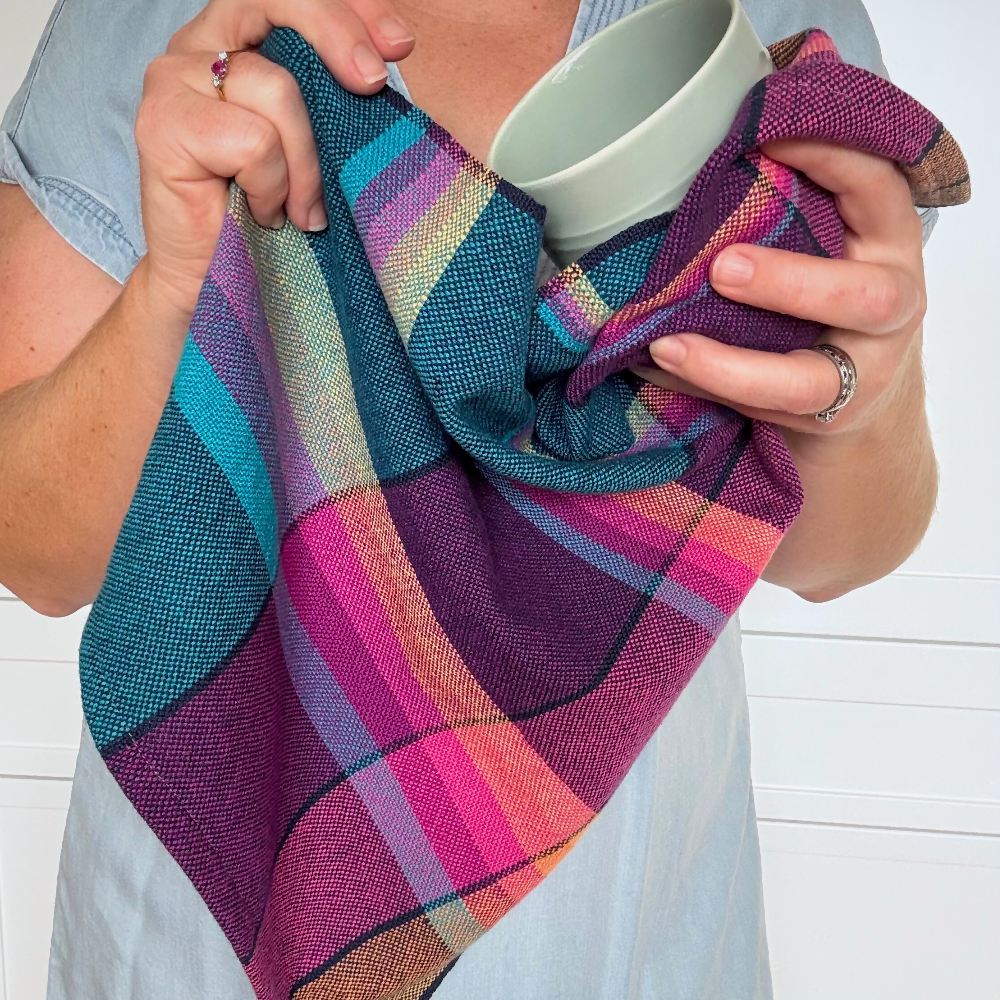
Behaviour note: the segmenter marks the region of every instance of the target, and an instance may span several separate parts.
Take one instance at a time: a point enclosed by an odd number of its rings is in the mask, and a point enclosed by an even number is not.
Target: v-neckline
[[[584,10],[590,11],[594,0],[579,0],[577,9],[565,55],[569,54],[583,39],[577,37],[584,17]],[[414,103],[411,97],[407,86],[397,63],[393,62],[387,62],[388,77],[387,83],[410,103]]]

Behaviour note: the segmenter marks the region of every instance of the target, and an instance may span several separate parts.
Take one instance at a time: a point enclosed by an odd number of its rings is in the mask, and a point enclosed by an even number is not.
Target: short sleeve
[[[0,181],[19,184],[49,223],[74,247],[116,279],[123,283],[145,252],[139,200],[138,159],[132,132],[145,68],[151,60],[164,51],[169,37],[204,5],[205,0],[59,0],[39,41],[25,80],[6,111],[0,126]]]

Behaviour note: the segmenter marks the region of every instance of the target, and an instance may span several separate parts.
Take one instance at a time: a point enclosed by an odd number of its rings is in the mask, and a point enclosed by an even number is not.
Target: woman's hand
[[[356,93],[376,92],[386,80],[385,60],[401,60],[413,49],[413,34],[387,0],[211,0],[206,8],[172,37],[165,55],[153,61],[146,71],[135,131],[139,154],[143,221],[148,250],[145,268],[158,293],[157,299],[175,307],[180,316],[190,316],[216,244],[227,201],[228,179],[234,177],[246,193],[251,212],[262,226],[279,227],[287,216],[300,228],[315,231],[327,226],[320,173],[310,122],[298,87],[290,73],[248,49],[260,44],[273,26],[290,26],[306,37],[341,84]],[[210,68],[221,50],[231,52],[223,102],[214,89]]]
[[[193,310],[220,232],[232,176],[247,191],[251,211],[262,226],[279,226],[287,215],[302,229],[322,228],[326,221],[317,156],[305,107],[292,76],[248,49],[261,42],[273,25],[293,27],[309,40],[343,86],[360,93],[377,91],[386,77],[385,59],[400,60],[412,50],[412,35],[388,0],[214,0],[170,40],[167,53],[148,67],[136,123],[144,228],[148,249],[123,288],[70,246],[47,224],[20,189],[0,184],[0,467],[0,580],[42,614],[66,615],[95,598],[167,398]],[[221,49],[232,53],[223,102],[213,88],[211,67]]]
[[[750,245],[728,247],[714,260],[711,276],[713,287],[727,298],[822,323],[828,327],[820,339],[846,351],[856,363],[859,384],[853,400],[828,424],[813,416],[833,403],[841,385],[835,364],[817,352],[801,350],[782,355],[730,347],[691,332],[668,336],[651,344],[650,353],[659,368],[636,368],[637,373],[655,383],[693,395],[720,401],[744,414],[780,425],[806,489],[804,510],[784,539],[764,576],[817,601],[841,594],[890,572],[911,552],[926,529],[936,494],[935,467],[924,412],[920,335],[925,306],[921,229],[903,173],[891,162],[856,150],[812,141],[777,141],[762,148],[766,155],[796,168],[833,193],[847,228],[844,260],[832,260]]]
[[[852,431],[876,414],[898,380],[922,322],[925,306],[920,220],[913,208],[905,178],[892,162],[859,151],[818,142],[793,140],[763,146],[766,155],[798,169],[835,195],[838,209],[847,227],[844,260],[833,260],[751,245],[732,246],[721,252],[712,265],[712,287],[727,298],[825,324],[829,328],[820,339],[846,350],[858,369],[858,390],[849,405],[830,423],[817,422],[813,415],[833,403],[841,384],[831,360],[813,351],[801,350],[782,355],[728,346],[690,332],[660,338],[649,347],[651,355],[661,370],[642,368],[640,373],[654,382],[694,395],[718,400],[745,414],[807,434],[834,435]]]

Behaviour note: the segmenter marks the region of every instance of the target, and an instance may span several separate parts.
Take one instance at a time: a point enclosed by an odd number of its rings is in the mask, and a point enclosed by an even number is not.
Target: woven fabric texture
[[[197,887],[243,962],[260,1000],[428,997],[454,960],[551,871],[602,808],[748,591],[801,506],[800,482],[777,432],[723,407],[653,387],[628,372],[653,338],[684,329],[772,352],[811,345],[817,326],[719,299],[706,280],[711,257],[728,243],[748,241],[826,256],[841,255],[844,229],[828,193],[756,151],[763,139],[804,135],[853,144],[899,161],[920,205],[949,205],[968,197],[967,169],[955,143],[930,113],[884,80],[841,63],[828,37],[815,29],[773,47],[778,70],[749,93],[730,132],[676,212],[631,228],[535,290],[544,210],[470,156],[443,130],[390,89],[367,99],[342,90],[300,36],[282,28],[263,47],[299,80],[316,134],[331,224],[325,233],[259,229],[236,188],[165,411],[82,642],[80,671],[88,726],[116,780]]]

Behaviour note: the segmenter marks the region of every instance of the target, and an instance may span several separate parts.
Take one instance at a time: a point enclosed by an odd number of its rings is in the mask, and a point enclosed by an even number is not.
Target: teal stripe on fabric
[[[546,326],[556,337],[561,344],[576,354],[584,353],[589,349],[590,343],[582,343],[573,338],[546,301],[539,305],[537,312],[539,317]]]
[[[426,126],[417,123],[410,114],[401,118],[390,128],[347,160],[339,177],[342,190],[352,210],[359,195],[371,180],[396,158],[417,141],[426,133]]]
[[[228,392],[193,340],[188,337],[174,383],[174,395],[182,412],[222,470],[245,509],[258,537],[271,579],[275,577],[278,559],[278,532],[275,505],[268,472],[253,432],[244,414]]]
[[[83,707],[94,741],[103,749],[163,713],[223,665],[246,638],[268,597],[271,584],[258,536],[243,505],[215,458],[184,415],[172,392],[149,450],[133,502],[122,526],[103,585],[84,630],[80,650],[80,672]]]

